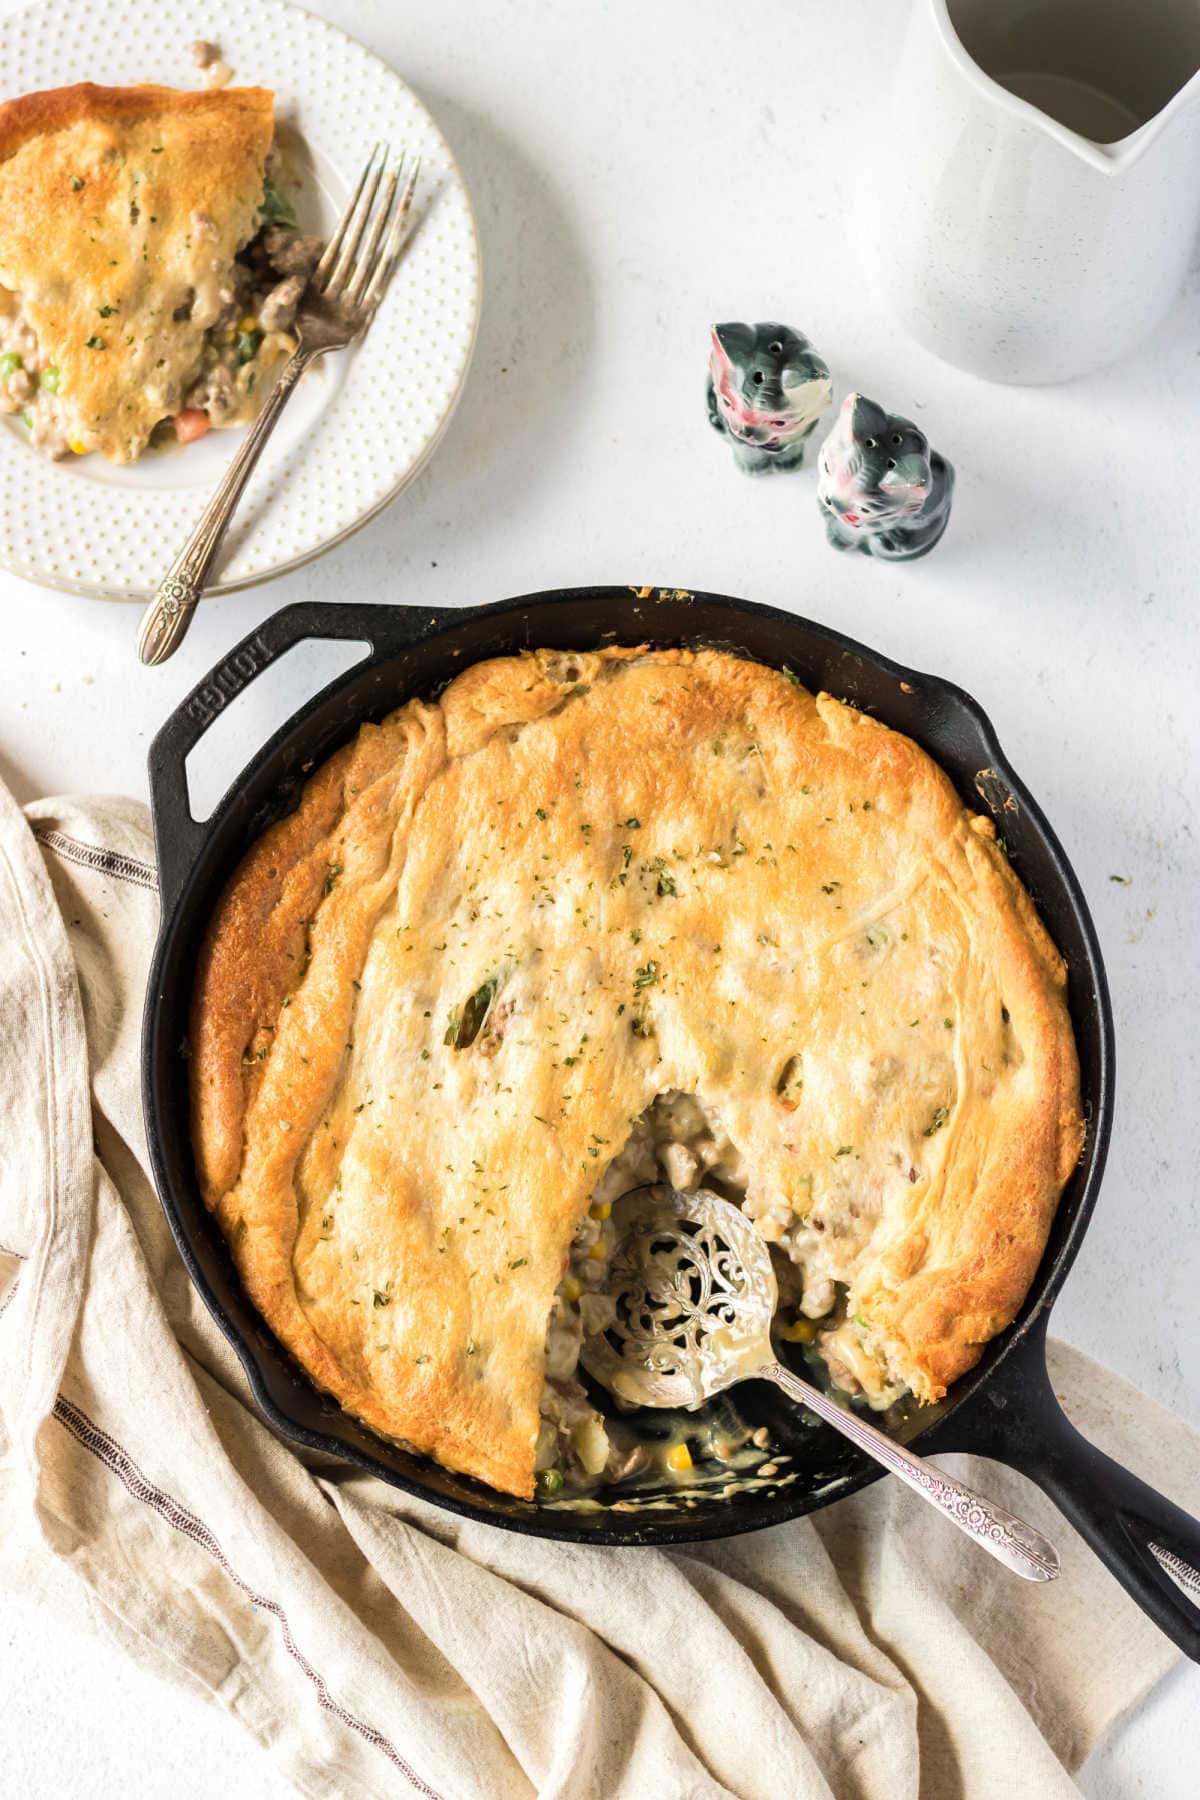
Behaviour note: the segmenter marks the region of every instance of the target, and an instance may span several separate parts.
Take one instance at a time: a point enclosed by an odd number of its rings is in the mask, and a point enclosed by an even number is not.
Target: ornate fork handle
[[[141,663],[153,666],[167,660],[185,635],[232,516],[270,434],[299,379],[321,352],[301,344],[288,360],[189,539],[164,576],[142,620],[136,643]]]
[[[1049,1581],[1059,1574],[1059,1557],[1050,1542],[1031,1526],[915,1456],[852,1411],[841,1406],[819,1390],[798,1379],[779,1362],[771,1362],[757,1372],[776,1383],[795,1401],[821,1416],[983,1546],[991,1555],[1012,1571],[1030,1581]]]

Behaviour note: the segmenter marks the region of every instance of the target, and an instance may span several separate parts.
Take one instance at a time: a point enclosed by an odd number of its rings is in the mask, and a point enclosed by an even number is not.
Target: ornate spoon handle
[[[212,565],[247,482],[289,396],[317,353],[301,344],[288,360],[193,532],[163,578],[142,619],[136,642],[141,663],[154,666],[168,660],[185,636]]]
[[[1031,1526],[901,1447],[874,1426],[797,1377],[776,1361],[755,1372],[773,1381],[795,1401],[822,1417],[984,1547],[994,1558],[1025,1579],[1039,1582],[1053,1580],[1059,1573],[1059,1558],[1052,1544]]]

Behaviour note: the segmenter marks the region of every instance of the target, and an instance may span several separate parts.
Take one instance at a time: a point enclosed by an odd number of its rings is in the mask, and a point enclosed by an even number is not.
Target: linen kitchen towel
[[[0,788],[0,1585],[70,1611],[142,1664],[229,1710],[303,1795],[582,1800],[694,1800],[786,1794],[796,1800],[1009,1800],[1014,1791],[1048,1800],[1076,1792],[1071,1777],[1110,1722],[1164,1674],[1175,1654],[1037,1490],[1000,1466],[950,1458],[950,1466],[1049,1533],[1064,1553],[1061,1580],[1037,1589],[1014,1580],[895,1483],[884,1481],[814,1517],[730,1542],[672,1552],[559,1546],[459,1520],[343,1466],[285,1448],[257,1419],[237,1361],[190,1286],[149,1180],[139,1098],[138,1039],[145,976],[158,916],[152,849],[144,808],[123,800],[45,801],[21,811]],[[1186,1507],[1200,1511],[1200,1437],[1078,1353],[1052,1346],[1053,1381],[1079,1427]]]

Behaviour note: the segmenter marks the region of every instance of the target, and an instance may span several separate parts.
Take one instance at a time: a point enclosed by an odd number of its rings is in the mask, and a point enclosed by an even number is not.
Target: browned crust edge
[[[33,138],[59,131],[82,120],[99,119],[119,123],[134,122],[168,113],[251,111],[274,108],[272,91],[258,86],[194,90],[155,85],[107,87],[83,81],[66,87],[35,92],[0,103],[0,160],[7,159]]]

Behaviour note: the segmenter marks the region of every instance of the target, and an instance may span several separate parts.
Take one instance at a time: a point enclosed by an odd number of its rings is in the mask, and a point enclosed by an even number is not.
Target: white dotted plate
[[[219,45],[237,83],[273,89],[280,138],[294,147],[308,173],[296,205],[303,228],[328,233],[376,140],[422,158],[414,230],[383,306],[360,345],[326,359],[307,375],[281,418],[231,527],[213,591],[225,592],[259,582],[306,562],[346,537],[393,498],[424,464],[447,425],[464,382],[475,339],[480,291],[479,249],[469,198],[448,147],[419,99],[378,58],[325,22],[277,0],[48,0],[5,18],[0,39],[0,97],[90,80],[114,86],[150,81],[191,88],[202,82],[189,53],[198,35]],[[0,416],[0,565],[37,583],[101,598],[147,598],[196,521],[240,439],[238,430],[214,432],[195,445],[154,454],[126,469],[94,455],[54,464],[31,448],[18,416]]]

